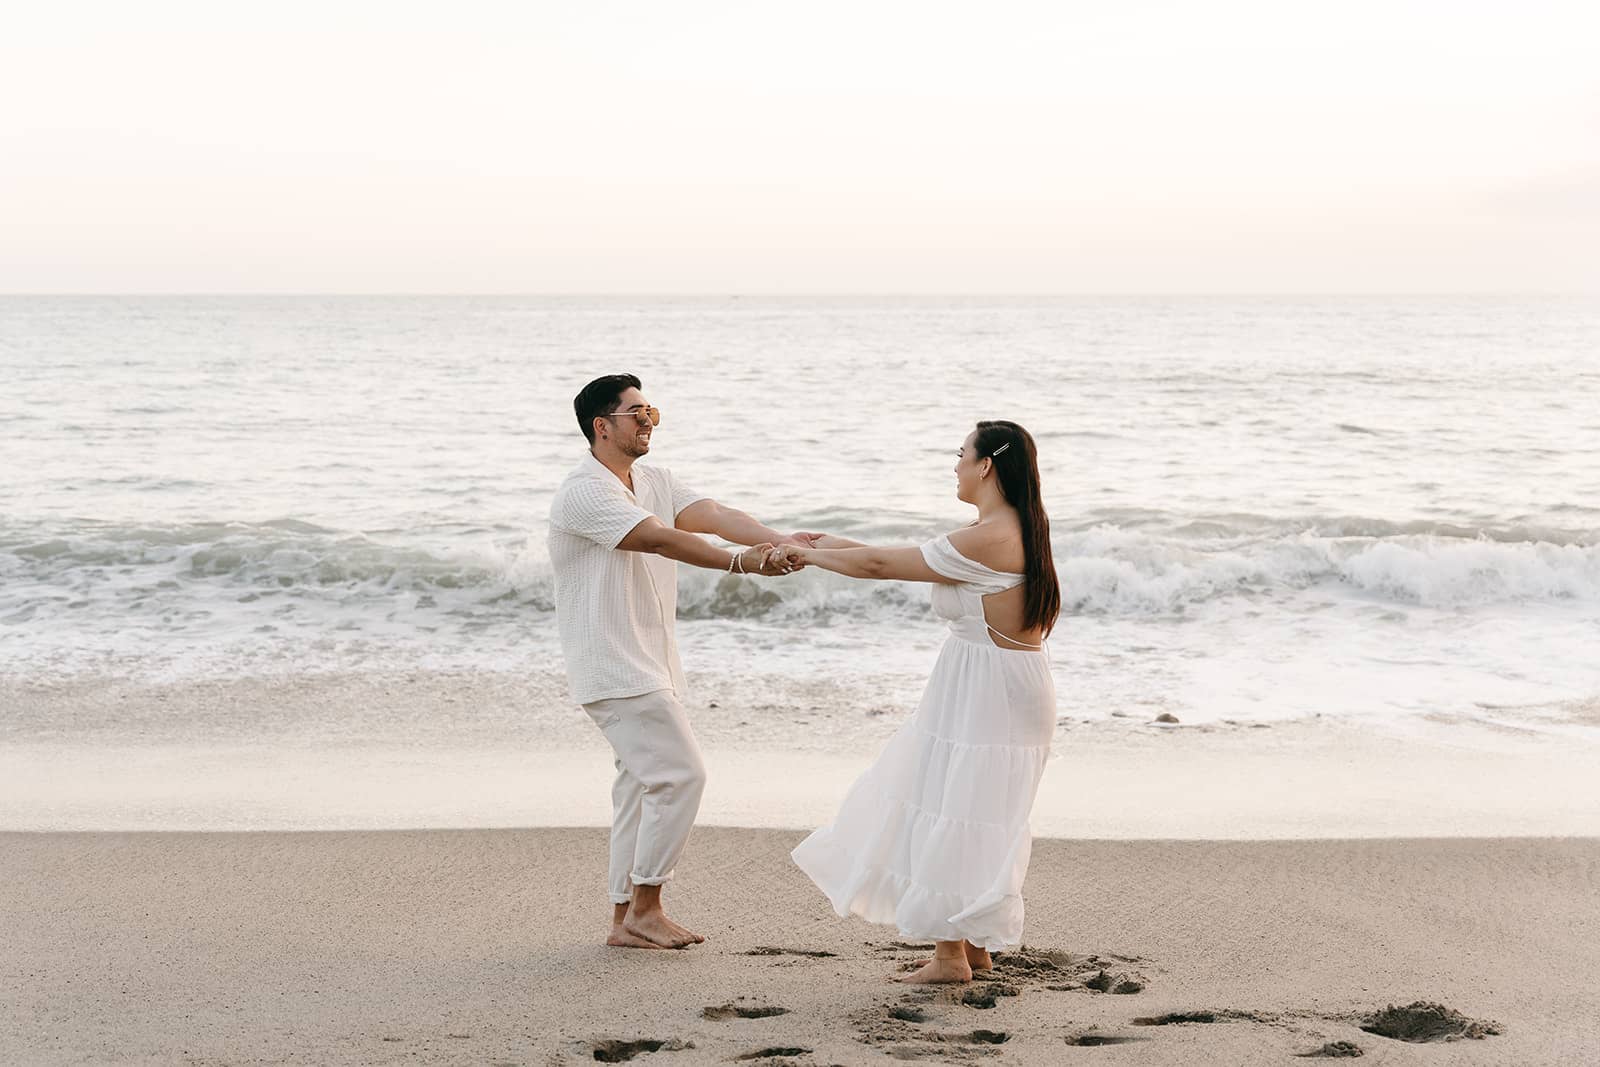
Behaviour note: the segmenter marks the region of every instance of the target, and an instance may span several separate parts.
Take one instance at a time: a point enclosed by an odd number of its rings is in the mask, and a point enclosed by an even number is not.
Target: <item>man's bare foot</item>
[[[662,911],[658,909],[641,913],[630,910],[624,920],[623,926],[627,934],[649,941],[662,948],[680,949],[696,942],[694,935],[668,920]]]
[[[964,983],[972,981],[973,975],[972,969],[964,957],[936,957],[918,970],[896,979],[901,982],[915,984]]]
[[[648,940],[630,934],[622,924],[616,924],[612,928],[606,942],[606,946],[615,947],[658,950],[663,947]]]
[[[706,940],[704,936],[694,932],[668,918],[663,915],[663,917],[670,928],[675,932],[689,938],[692,943],[702,943]]]

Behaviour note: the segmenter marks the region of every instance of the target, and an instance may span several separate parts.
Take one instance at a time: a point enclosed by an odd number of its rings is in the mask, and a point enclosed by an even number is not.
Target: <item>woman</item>
[[[976,523],[916,548],[879,548],[829,537],[814,548],[783,547],[789,563],[815,566],[857,578],[932,582],[932,608],[950,623],[951,634],[943,646],[916,714],[896,733],[872,767],[850,789],[833,824],[810,835],[791,855],[826,895],[838,913],[896,926],[902,936],[936,941],[935,956],[902,980],[921,983],[971,981],[974,970],[992,968],[991,951],[1020,945],[1023,919],[1021,891],[1032,847],[1028,818],[1048,752],[1056,718],[1054,687],[1043,645],[1059,614],[1060,598],[1032,436],[1015,422],[984,421],[965,439],[955,468],[958,499],[978,508]]]

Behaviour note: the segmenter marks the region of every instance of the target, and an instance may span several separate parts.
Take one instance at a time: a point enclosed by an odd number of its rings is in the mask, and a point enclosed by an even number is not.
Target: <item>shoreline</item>
[[[1001,956],[998,976],[964,988],[910,989],[889,980],[918,952],[889,929],[838,918],[786,856],[799,834],[701,827],[666,894],[675,916],[710,939],[683,953],[604,949],[604,831],[589,829],[288,833],[0,833],[0,909],[14,920],[1,952],[0,1061],[37,1063],[474,1063],[579,1064],[634,1047],[634,1062],[653,1067],[752,1060],[795,1067],[917,1060],[1025,1065],[1086,1062],[1275,1064],[1344,1041],[1384,1064],[1564,1064],[1592,1060],[1600,1046],[1590,995],[1600,959],[1591,901],[1600,877],[1600,839],[1492,839],[1256,842],[1038,841],[1026,886],[1028,955]],[[1362,1031],[1362,1022],[1388,1006],[1431,1001],[1500,1033],[1418,1045]],[[1100,992],[1100,971],[1138,992]]]

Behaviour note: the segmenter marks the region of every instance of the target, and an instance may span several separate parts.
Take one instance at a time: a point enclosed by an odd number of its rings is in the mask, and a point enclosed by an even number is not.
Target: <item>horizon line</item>
[[[221,289],[210,290],[0,290],[0,298],[27,297],[393,297],[616,298],[785,299],[852,298],[1012,298],[1037,299],[1186,298],[1404,298],[1489,297],[1600,298],[1600,290],[1518,290],[1510,289],[1410,290],[1385,291],[1381,290],[1008,290],[808,290],[782,291],[599,289],[571,290],[376,290]]]

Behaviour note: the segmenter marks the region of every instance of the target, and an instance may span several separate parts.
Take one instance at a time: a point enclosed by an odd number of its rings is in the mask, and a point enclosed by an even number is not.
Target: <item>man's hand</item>
[[[792,545],[804,548],[810,548],[819,547],[817,541],[827,535],[815,532],[795,532],[781,539],[776,543],[780,546],[785,545]]]
[[[768,543],[752,546],[740,555],[740,567],[746,573],[767,576],[778,576],[788,574],[804,567],[804,562],[792,562],[784,554],[786,550],[793,550],[791,546],[781,548]]]

